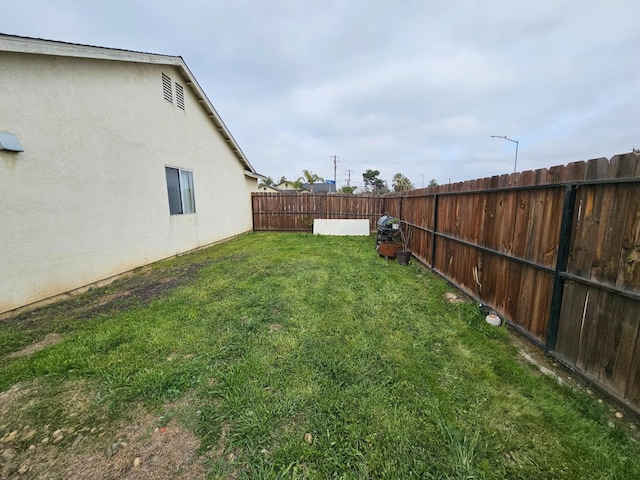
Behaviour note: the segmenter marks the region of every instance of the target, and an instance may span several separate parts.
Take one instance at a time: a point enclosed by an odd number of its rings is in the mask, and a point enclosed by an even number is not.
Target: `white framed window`
[[[169,167],[165,167],[170,213],[171,215],[182,214],[190,214],[196,212],[195,205],[194,184],[193,179],[193,172],[177,168]]]

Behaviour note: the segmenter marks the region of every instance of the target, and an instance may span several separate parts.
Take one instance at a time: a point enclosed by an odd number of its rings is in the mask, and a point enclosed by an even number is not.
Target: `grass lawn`
[[[640,446],[632,423],[616,419],[604,403],[574,387],[542,374],[519,356],[505,328],[489,327],[474,303],[449,303],[444,294],[452,291],[447,283],[415,265],[404,267],[377,257],[372,238],[321,237],[304,234],[252,234],[139,270],[132,276],[66,301],[0,322],[0,479],[23,473],[22,478],[177,478],[371,478],[640,479]],[[47,337],[53,345],[28,355],[15,354]]]

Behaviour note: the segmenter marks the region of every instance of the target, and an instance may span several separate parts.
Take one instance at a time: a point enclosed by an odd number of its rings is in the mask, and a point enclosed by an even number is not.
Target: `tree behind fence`
[[[638,413],[640,404],[640,156],[628,153],[608,160],[604,158],[544,169],[416,190],[391,196],[279,194],[253,194],[254,230],[311,231],[314,218],[368,218],[372,233],[376,228],[376,221],[385,211],[402,218],[404,227],[412,230],[410,247],[414,256],[479,301],[493,308],[526,336]]]

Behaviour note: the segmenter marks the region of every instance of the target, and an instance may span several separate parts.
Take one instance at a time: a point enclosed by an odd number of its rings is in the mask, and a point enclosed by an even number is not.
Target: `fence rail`
[[[377,218],[386,211],[402,219],[403,227],[410,232],[410,247],[415,258],[449,280],[474,298],[494,309],[534,342],[640,415],[640,157],[633,153],[561,166],[422,189],[382,197],[375,196],[279,194],[253,194],[254,230],[280,230],[311,231],[314,218],[366,218],[370,220],[371,231],[375,231]]]

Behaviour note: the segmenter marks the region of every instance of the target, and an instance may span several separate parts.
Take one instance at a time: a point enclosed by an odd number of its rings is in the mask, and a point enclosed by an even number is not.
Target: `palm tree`
[[[272,178],[270,177],[268,177],[264,179],[259,183],[258,188],[262,188],[268,186],[274,186],[274,182]]]
[[[302,182],[302,177],[297,180],[293,181],[285,181],[285,184],[292,187],[298,192],[304,189],[303,180]]]
[[[415,188],[413,184],[410,179],[401,173],[396,173],[393,177],[392,184],[395,192],[411,190]]]
[[[308,170],[304,169],[303,172],[304,176],[299,178],[298,180],[305,180],[310,186],[311,193],[313,193],[314,189],[313,188],[313,184],[318,181],[324,181],[324,179]]]

